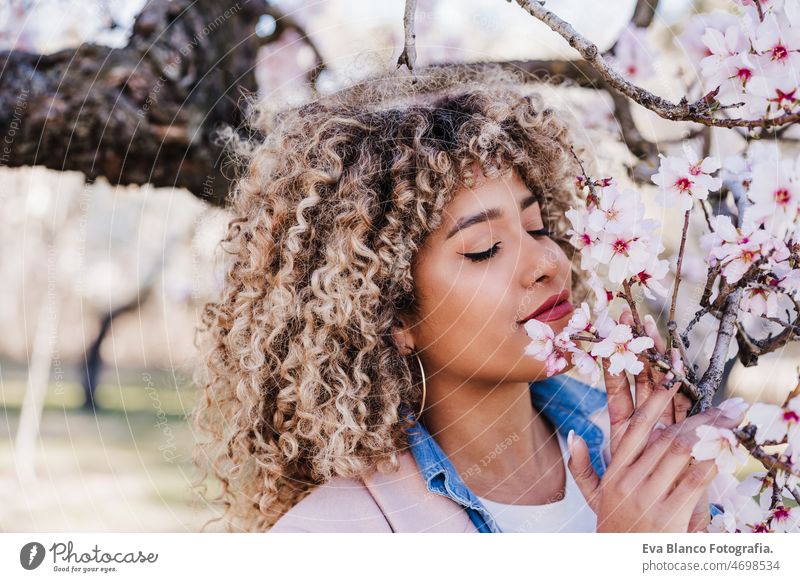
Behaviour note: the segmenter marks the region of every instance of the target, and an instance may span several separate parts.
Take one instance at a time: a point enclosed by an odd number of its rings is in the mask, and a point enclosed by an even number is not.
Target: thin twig
[[[417,0],[406,0],[404,18],[404,47],[397,61],[397,67],[405,65],[412,74],[417,57],[415,43],[415,16]]]
[[[633,298],[629,281],[627,279],[623,281],[624,296],[630,308],[635,327],[634,328],[637,334],[641,336],[646,335],[643,329],[637,307]]]
[[[747,430],[753,425],[750,425],[744,429],[736,429],[733,431],[739,442],[749,453],[763,465],[768,472],[777,469],[792,475],[800,477],[800,473],[796,467],[782,460],[779,455],[772,455],[763,450],[764,449],[754,441],[755,430]]]
[[[684,222],[676,268],[675,283],[673,291],[668,321],[668,326],[675,325],[675,314],[678,295],[681,278],[681,274],[683,259],[685,251],[687,235],[688,232],[691,210],[692,209],[685,211]]]

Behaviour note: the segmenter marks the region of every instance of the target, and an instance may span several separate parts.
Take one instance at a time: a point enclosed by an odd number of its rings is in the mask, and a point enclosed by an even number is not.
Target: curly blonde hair
[[[262,135],[245,146],[246,170],[231,195],[234,218],[222,243],[231,256],[221,299],[205,304],[200,331],[204,339],[202,393],[191,416],[195,427],[209,437],[195,446],[194,459],[204,481],[211,472],[222,488],[211,501],[224,505],[223,519],[229,531],[265,531],[316,486],[336,476],[353,477],[399,469],[398,455],[408,447],[406,431],[415,421],[401,412],[401,405],[417,411],[422,393],[415,361],[402,356],[390,333],[399,313],[415,314],[416,303],[411,268],[417,250],[441,223],[443,209],[460,187],[474,184],[473,162],[491,179],[515,170],[531,191],[541,193],[543,215],[568,257],[575,254],[567,239],[565,211],[577,201],[572,181],[580,173],[573,158],[567,123],[536,96],[524,93],[522,77],[497,68],[421,68],[414,77],[394,75],[377,77],[295,109],[272,112],[261,106],[254,109],[251,125]],[[573,276],[577,298],[585,294],[581,276]]]

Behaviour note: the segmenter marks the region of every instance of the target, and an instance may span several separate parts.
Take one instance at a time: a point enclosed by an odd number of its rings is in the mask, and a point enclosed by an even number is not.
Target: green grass
[[[17,481],[14,444],[25,387],[24,381],[3,381],[0,387],[0,481],[0,531],[196,531],[214,513],[197,499],[190,486],[197,476],[190,458],[195,437],[188,420],[195,397],[193,387],[170,387],[170,378],[142,375],[142,384],[101,385],[96,397],[99,408],[96,414],[81,410],[82,394],[78,383],[51,384],[47,391],[35,461],[37,481],[20,486]],[[212,492],[216,484],[208,482]]]

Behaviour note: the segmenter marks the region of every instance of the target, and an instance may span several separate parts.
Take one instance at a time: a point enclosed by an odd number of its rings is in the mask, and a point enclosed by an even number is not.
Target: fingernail
[[[662,429],[666,428],[666,424],[660,421],[658,421],[654,426],[653,430]]]
[[[734,397],[724,401],[717,406],[727,418],[734,419],[738,418],[749,408],[749,404],[741,397]]]
[[[568,447],[570,454],[571,455],[572,455],[572,451],[574,439],[574,429],[571,429],[568,434],[567,440],[568,442]]]

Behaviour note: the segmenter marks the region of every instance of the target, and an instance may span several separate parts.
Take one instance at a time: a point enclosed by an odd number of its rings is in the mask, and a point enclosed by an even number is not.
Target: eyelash
[[[500,248],[500,243],[498,242],[491,248],[486,251],[478,253],[464,253],[463,255],[472,261],[477,263],[491,258]],[[547,228],[544,228],[530,231],[526,231],[533,236],[552,236],[553,233]]]

